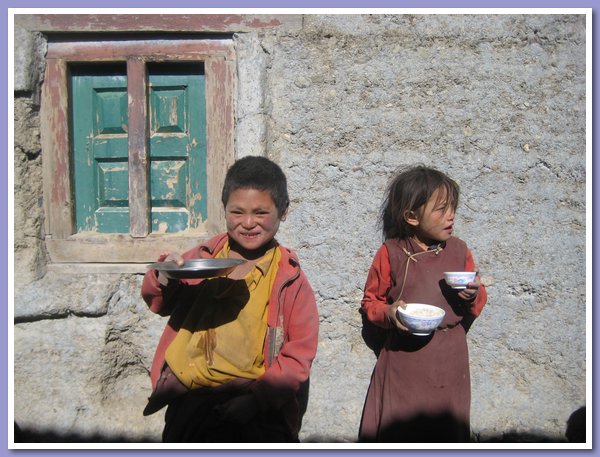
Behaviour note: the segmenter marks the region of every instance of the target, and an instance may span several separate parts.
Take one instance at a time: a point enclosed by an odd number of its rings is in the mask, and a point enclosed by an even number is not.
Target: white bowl
[[[445,315],[445,311],[441,308],[432,305],[416,303],[408,303],[405,309],[398,307],[397,312],[398,319],[408,328],[411,333],[418,335],[428,335],[438,327]]]
[[[476,276],[476,272],[445,272],[444,275],[445,282],[450,286],[455,289],[465,289],[469,283],[473,282]]]

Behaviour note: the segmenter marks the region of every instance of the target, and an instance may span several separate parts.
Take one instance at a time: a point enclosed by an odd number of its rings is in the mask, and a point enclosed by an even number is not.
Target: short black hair
[[[280,217],[287,211],[289,204],[289,200],[287,188],[287,179],[281,168],[275,163],[266,157],[256,156],[246,156],[236,161],[228,170],[225,179],[222,192],[222,202],[225,207],[232,192],[239,189],[254,189],[262,191],[269,191],[274,202]]]

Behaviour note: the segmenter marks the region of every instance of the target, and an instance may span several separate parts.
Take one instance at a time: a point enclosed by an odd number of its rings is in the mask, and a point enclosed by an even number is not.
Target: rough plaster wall
[[[237,94],[235,119],[236,127],[236,156],[239,158],[250,155],[265,155],[267,136],[267,108],[265,104],[266,77],[268,62],[268,55],[261,46],[261,42],[256,38],[255,34],[237,34],[235,38],[236,54],[244,57],[237,60]]]
[[[45,262],[42,239],[43,222],[42,205],[42,180],[40,134],[39,128],[38,107],[28,98],[15,98],[14,117],[15,126],[14,139],[15,146],[14,151],[14,243],[15,273],[15,286],[24,285],[43,276],[45,269]]]
[[[398,166],[420,162],[445,170],[461,184],[462,194],[456,234],[468,241],[488,286],[489,304],[469,334],[473,387],[472,428],[478,439],[485,440],[510,432],[531,433],[562,440],[567,416],[585,402],[585,204],[585,18],[572,16],[331,16],[306,16],[302,33],[241,34],[235,39],[238,52],[237,156],[266,153],[278,161],[287,173],[292,201],[289,219],[281,226],[280,241],[296,248],[317,295],[321,319],[319,350],[313,369],[310,401],[301,436],[304,441],[354,441],[374,359],[361,340],[358,308],[367,271],[381,240],[375,221],[387,181]],[[15,110],[15,272],[20,282],[15,284],[15,419],[22,426],[76,439],[159,440],[162,414],[144,418],[140,415],[149,387],[147,372],[164,320],[148,312],[139,297],[140,276],[62,276],[45,272],[42,229],[40,153],[35,104],[23,97]],[[580,312],[565,314],[563,303]]]
[[[464,16],[351,16],[307,16],[304,35],[281,37],[271,43],[272,67],[269,74],[271,108],[268,151],[279,157],[289,176],[292,199],[291,214],[282,229],[282,238],[297,246],[305,268],[318,294],[322,325],[319,352],[313,372],[312,396],[303,431],[310,437],[325,435],[352,439],[357,428],[363,400],[374,361],[360,340],[360,320],[356,311],[370,261],[381,240],[375,223],[386,183],[396,167],[421,162],[447,171],[462,186],[462,203],[458,211],[457,234],[468,242],[489,288],[489,305],[469,334],[473,383],[472,429],[483,438],[515,430],[561,435],[569,414],[585,403],[585,338],[571,336],[585,334],[585,62],[584,18],[547,16],[468,17]],[[564,316],[563,303],[578,311]]]
[[[55,435],[50,440],[146,441],[155,440],[160,436],[162,418],[159,414],[146,419],[140,415],[149,392],[149,364],[153,357],[154,345],[164,325],[163,319],[150,313],[140,298],[141,276],[101,275],[79,275],[67,276],[49,272],[43,279],[26,287],[18,289],[15,294],[16,322],[14,330],[15,371],[15,419],[21,428]]]

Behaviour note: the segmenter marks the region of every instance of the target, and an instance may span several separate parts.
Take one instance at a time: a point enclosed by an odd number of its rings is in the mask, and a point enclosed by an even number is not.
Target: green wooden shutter
[[[149,130],[151,225],[153,232],[171,233],[199,227],[206,216],[206,147],[204,75],[200,66],[162,64],[158,67],[151,67],[149,73]],[[76,207],[76,227],[78,232],[129,233],[128,170],[128,103],[126,75],[89,68],[84,71],[73,72],[71,77],[72,129],[74,157],[74,187]]]
[[[188,228],[197,228],[206,217],[207,208],[206,199],[206,162],[205,91],[204,76],[198,71],[185,69],[175,74],[166,74],[163,67],[155,72],[151,66],[149,74],[150,157],[151,225],[153,232],[177,232]]]
[[[128,107],[127,86],[127,79],[125,75],[105,75],[74,74],[71,79],[72,87],[74,170],[74,185],[76,208],[76,231],[118,232],[127,233],[129,226],[128,195],[128,156],[127,111]]]

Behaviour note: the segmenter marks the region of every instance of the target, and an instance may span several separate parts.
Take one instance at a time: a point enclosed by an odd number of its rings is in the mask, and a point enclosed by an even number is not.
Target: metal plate
[[[187,259],[183,266],[178,266],[174,261],[161,262],[148,265],[148,269],[154,269],[160,271],[169,278],[176,279],[184,279],[207,278],[227,275],[238,266],[247,261],[240,259]]]

